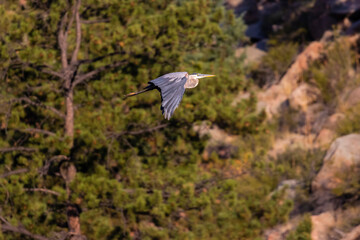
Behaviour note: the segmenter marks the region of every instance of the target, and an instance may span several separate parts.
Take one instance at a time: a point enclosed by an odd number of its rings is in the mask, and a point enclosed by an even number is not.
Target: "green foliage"
[[[272,165],[274,168],[277,175],[278,173],[281,180],[290,179],[296,179],[300,180],[309,186],[312,180],[320,169],[322,164],[322,160],[324,155],[324,151],[318,149],[305,151],[301,148],[296,148],[294,149],[290,149],[286,151],[277,157],[276,162]]]
[[[344,117],[337,125],[336,129],[336,133],[340,136],[347,135],[353,133],[359,132],[360,130],[360,124],[359,120],[360,116],[360,105],[358,105],[346,110]]]
[[[253,72],[254,77],[259,85],[269,84],[280,80],[280,78],[287,70],[290,66],[298,52],[298,44],[291,42],[280,43],[275,39],[273,39],[268,42],[273,46],[270,47],[268,52],[263,58],[261,64],[254,69]]]
[[[337,176],[340,181],[336,188],[333,189],[333,194],[338,197],[340,198],[349,199],[348,203],[352,201],[357,200],[360,198],[359,189],[360,191],[360,183],[359,170],[357,167],[353,167],[351,170],[344,172],[338,172]]]
[[[298,225],[296,229],[288,235],[286,239],[289,240],[311,240],[311,233],[312,227],[311,218],[309,214],[305,214],[307,215],[304,215],[302,220]]]
[[[352,67],[355,63],[355,51],[351,47],[349,43],[344,40],[340,38],[328,47],[326,55],[323,60],[315,63],[310,67],[310,76],[309,80],[312,82],[320,89],[324,103],[331,105],[337,104],[339,100],[339,96],[343,91],[347,87],[348,88],[353,86],[357,81],[352,77]]]
[[[268,53],[268,54],[264,56],[263,62],[264,66],[269,68],[273,71],[276,76],[278,76],[285,72],[289,67],[297,53],[298,48],[297,44],[291,43],[283,43],[271,48],[270,49]]]

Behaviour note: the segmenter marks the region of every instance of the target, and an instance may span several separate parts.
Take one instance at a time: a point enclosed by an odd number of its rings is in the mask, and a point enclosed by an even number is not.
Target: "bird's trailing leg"
[[[126,98],[140,94],[154,89],[157,87],[151,84],[150,84],[141,91],[137,92],[133,92],[128,94],[123,97],[123,99],[127,99]]]

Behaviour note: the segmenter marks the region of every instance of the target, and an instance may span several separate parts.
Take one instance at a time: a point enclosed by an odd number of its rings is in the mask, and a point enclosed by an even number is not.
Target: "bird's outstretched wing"
[[[165,118],[169,120],[173,114],[175,110],[179,105],[182,99],[185,90],[184,86],[187,80],[187,72],[174,72],[176,73],[171,73],[164,75],[149,82],[149,84],[153,84],[157,87],[161,94],[161,99],[162,103],[161,108],[163,114]]]

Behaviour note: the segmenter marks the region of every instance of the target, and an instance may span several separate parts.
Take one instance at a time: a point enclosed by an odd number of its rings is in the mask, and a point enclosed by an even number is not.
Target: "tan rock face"
[[[278,114],[281,108],[281,105],[285,103],[288,98],[281,87],[278,85],[274,85],[265,91],[258,94],[258,100],[257,107],[258,111],[263,110],[265,111],[268,118],[272,119],[273,116]]]
[[[324,125],[324,128],[326,128],[330,129],[335,130],[336,127],[340,120],[344,119],[345,115],[342,113],[334,113],[334,114],[330,116],[327,120]]]
[[[267,53],[257,48],[256,47],[255,45],[251,46],[243,47],[236,49],[235,53],[235,57],[239,57],[243,55],[244,53],[246,56],[246,57],[244,61],[244,65],[248,65],[252,63],[259,63],[265,54]]]
[[[346,101],[347,108],[348,107],[353,107],[358,104],[360,104],[360,87],[356,88],[355,88],[349,95]]]
[[[314,193],[315,202],[319,205],[323,205],[328,204],[332,196],[332,190],[339,186],[343,181],[340,176],[350,170],[355,166],[360,166],[360,134],[351,134],[336,139],[331,145],[326,154],[321,170],[315,178],[312,183],[312,189]]]
[[[345,116],[345,115],[341,113],[335,113],[326,119],[326,120],[324,124],[322,124],[322,128],[319,133],[316,139],[316,143],[321,147],[326,147],[333,141],[336,136],[336,131],[337,125],[341,119],[342,120]]]
[[[265,231],[264,235],[264,239],[269,240],[285,240],[289,232],[294,231],[294,230],[297,226],[299,223],[301,219],[302,218],[298,216],[296,217],[291,219],[285,223],[280,225],[278,225],[271,229]]]
[[[315,138],[314,134],[304,135],[294,133],[290,133],[282,136],[282,138],[277,138],[274,143],[272,149],[268,151],[268,156],[275,158],[279,155],[284,153],[286,150],[299,148],[304,149],[311,149],[313,146],[314,138]]]
[[[238,6],[238,5],[243,3],[243,0],[227,0],[225,1],[227,5],[228,4],[230,7],[234,7]]]
[[[322,129],[317,137],[316,141],[320,147],[329,145],[334,139],[336,135],[334,131],[326,128]]]
[[[209,126],[206,122],[202,122],[201,124],[192,126],[195,131],[202,137],[206,135],[210,136],[202,156],[204,159],[208,159],[212,152],[216,152],[220,158],[226,159],[231,157],[232,153],[237,149],[235,142],[238,138],[238,136],[228,134],[217,126],[215,125]]]
[[[281,80],[280,84],[284,90],[284,91],[288,96],[297,86],[298,82],[302,76],[303,71],[308,69],[309,65],[308,66],[309,62],[313,61],[319,58],[320,58],[322,52],[324,47],[323,43],[315,41],[310,44],[302,53],[300,53],[290,68]]]
[[[312,226],[311,239],[314,240],[324,240],[329,239],[328,236],[329,231],[334,225],[335,227],[335,220],[334,216],[332,212],[325,212],[319,215],[315,215],[311,216]]]
[[[258,110],[265,110],[266,114],[269,119],[281,112],[282,107],[286,105],[289,98],[294,90],[298,88],[303,72],[308,69],[309,62],[313,61],[320,58],[324,45],[320,42],[313,42],[301,53],[298,56],[287,72],[280,81],[279,85],[274,85],[265,91],[258,94]],[[311,90],[311,97],[307,96],[293,104],[300,104],[302,107],[306,102],[313,101],[315,90]],[[310,88],[305,85],[294,94],[304,95],[304,90],[310,90]],[[293,102],[296,100],[294,98]]]
[[[318,88],[308,85],[310,84],[303,83],[292,92],[289,99],[289,103],[291,108],[299,110],[306,111],[308,107],[308,105],[318,100],[321,94]]]

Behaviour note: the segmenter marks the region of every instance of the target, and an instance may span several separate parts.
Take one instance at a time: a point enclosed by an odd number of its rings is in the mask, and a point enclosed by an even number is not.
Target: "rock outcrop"
[[[323,240],[328,239],[328,235],[329,231],[335,224],[335,220],[334,216],[332,212],[324,212],[324,213],[317,215],[315,215],[311,216],[312,227],[311,238],[313,240]]]
[[[282,107],[288,105],[289,98],[294,90],[299,87],[299,82],[302,77],[303,72],[308,69],[309,62],[316,60],[320,57],[322,52],[323,52],[324,44],[320,42],[313,42],[301,53],[297,57],[294,62],[286,73],[280,81],[280,83],[272,86],[268,89],[263,92],[259,93],[258,98],[258,110],[264,109],[269,119],[273,118],[276,114],[277,116],[282,109]],[[302,92],[301,88],[298,92]],[[306,95],[302,98],[305,99]],[[304,104],[301,105],[304,107]]]
[[[290,106],[292,109],[301,110],[305,112],[307,111],[309,105],[315,102],[320,99],[320,97],[321,93],[320,93],[319,89],[306,83],[302,83],[292,92],[289,98],[289,102]]]
[[[358,104],[360,104],[360,87],[358,87],[356,88],[350,92],[350,93],[347,98],[345,103],[346,105],[346,107],[350,108],[356,106]]]
[[[315,206],[317,207],[318,211],[322,211],[327,210],[332,208],[332,200],[334,197],[333,193],[334,189],[338,187],[342,184],[344,180],[342,178],[343,176],[355,168],[360,166],[360,134],[351,134],[336,139],[331,145],[327,152],[323,162],[323,166],[315,178],[312,183],[312,189],[315,202]]]

